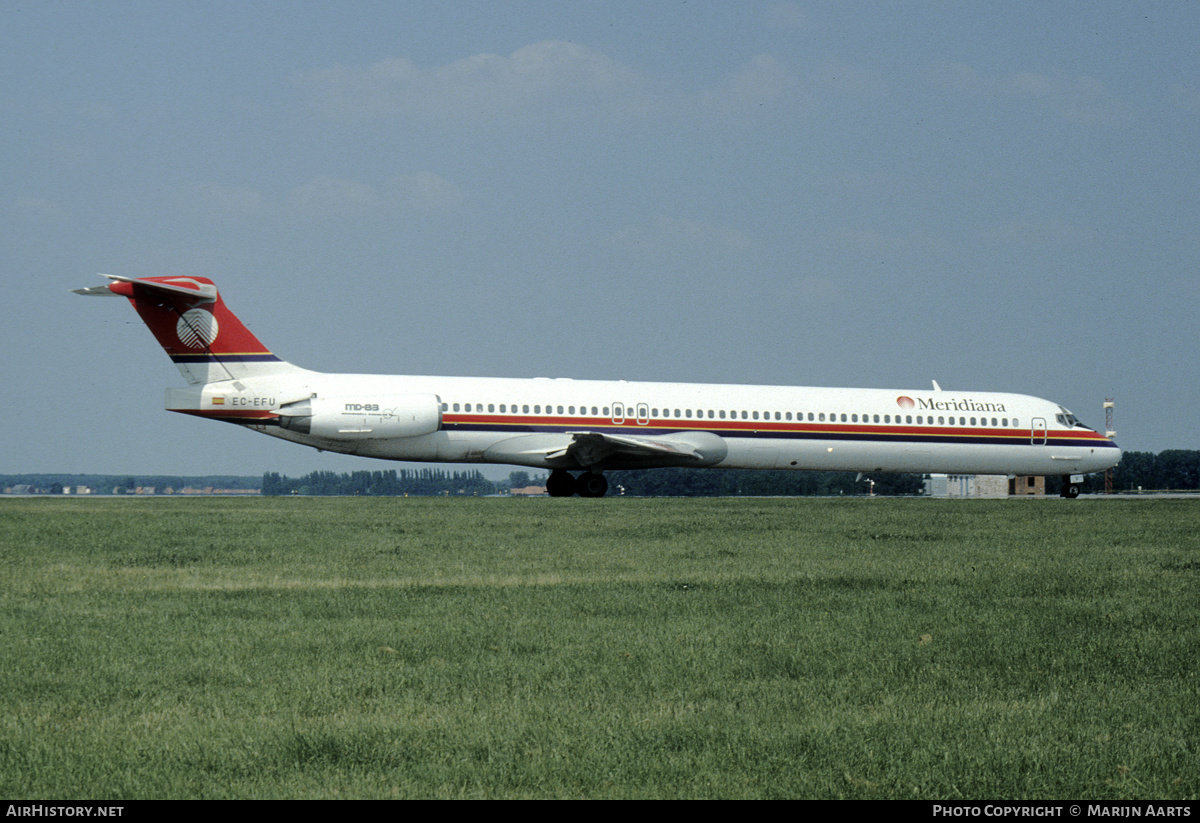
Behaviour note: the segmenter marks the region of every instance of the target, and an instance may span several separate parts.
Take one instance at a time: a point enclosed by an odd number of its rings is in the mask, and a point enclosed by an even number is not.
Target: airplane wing
[[[573,441],[564,448],[547,454],[547,458],[552,460],[567,457],[574,458],[577,463],[588,466],[601,464],[609,457],[620,454],[636,458],[661,458],[676,459],[687,463],[700,462],[704,459],[695,447],[659,437],[637,437],[591,431],[567,432]]]
[[[487,458],[501,460],[507,458],[520,465],[534,455],[543,458],[552,465],[560,465],[565,468],[607,468],[665,466],[711,466],[726,458],[728,450],[725,441],[717,435],[709,432],[690,432],[667,435],[630,435],[596,431],[577,431],[556,435],[527,435],[514,437],[493,445],[486,452]]]

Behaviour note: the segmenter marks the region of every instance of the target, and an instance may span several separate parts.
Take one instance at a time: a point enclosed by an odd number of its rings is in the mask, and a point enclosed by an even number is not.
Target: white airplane
[[[551,496],[601,497],[608,491],[603,471],[656,466],[1064,476],[1063,496],[1077,497],[1082,475],[1116,466],[1122,452],[1112,440],[1081,424],[1068,410],[1053,402],[1020,394],[932,390],[898,390],[534,379],[329,374],[303,369],[277,358],[229,311],[211,280],[199,277],[129,278],[104,274],[112,283],[74,291],[87,295],[126,296],[190,385],[166,390],[167,410],[235,423],[255,431],[323,450],[391,460],[510,464],[551,470],[547,486]]]

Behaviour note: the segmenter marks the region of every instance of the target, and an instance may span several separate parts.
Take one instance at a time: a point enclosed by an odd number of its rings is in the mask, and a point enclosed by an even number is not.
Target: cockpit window
[[[1065,408],[1060,406],[1060,413],[1056,415],[1056,420],[1062,425],[1067,428],[1089,428],[1082,424],[1075,415]]]

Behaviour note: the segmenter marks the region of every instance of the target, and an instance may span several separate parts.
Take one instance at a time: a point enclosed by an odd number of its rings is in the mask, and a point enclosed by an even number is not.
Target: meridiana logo
[[[906,409],[918,408],[928,410],[951,411],[986,412],[1007,412],[1005,404],[996,402],[985,402],[970,398],[951,399],[949,400],[922,398],[915,400],[911,397],[903,395],[896,398],[897,405],[901,408]]]
[[[211,345],[218,335],[219,329],[218,323],[214,315],[209,311],[199,308],[194,308],[182,314],[177,323],[176,332],[180,342],[188,348],[201,349]]]

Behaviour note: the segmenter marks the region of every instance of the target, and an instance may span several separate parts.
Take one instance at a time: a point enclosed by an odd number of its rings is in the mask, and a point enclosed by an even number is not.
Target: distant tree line
[[[648,470],[607,472],[611,494],[618,493],[622,486],[626,495],[647,496],[797,496],[864,495],[868,493],[867,479],[874,480],[874,494],[887,496],[914,495],[923,493],[923,474],[866,474],[861,479],[853,472],[762,471],[709,469],[652,469]],[[1191,491],[1200,490],[1200,450],[1168,450],[1161,452],[1125,452],[1120,463],[1113,469],[1113,491],[1118,492],[1162,490]],[[1103,473],[1086,476],[1083,489],[1085,493],[1102,493],[1106,487]],[[1057,495],[1061,485],[1061,476],[1047,476],[1046,494]]]
[[[67,488],[74,490],[83,485],[96,494],[135,494],[138,489],[154,489],[158,495],[168,489],[176,491],[185,488],[207,488],[234,490],[251,490],[259,488],[260,480],[255,476],[231,476],[227,475],[205,476],[76,474],[67,473],[53,474],[26,474],[0,474],[0,490],[19,487],[28,489],[30,493],[61,494]]]
[[[632,496],[770,496],[865,495],[870,485],[852,472],[811,472],[665,468],[644,470],[607,472],[611,495],[623,493]],[[506,492],[510,489],[545,484],[544,474],[531,479],[527,471],[513,471],[507,481],[489,481],[479,471],[455,472],[427,468],[416,470],[359,471],[339,474],[331,471],[317,471],[299,478],[291,478],[272,471],[263,475],[262,495],[322,495],[397,496],[468,495],[481,496]],[[921,493],[923,486],[922,475],[893,475],[874,476],[876,495],[908,495]]]
[[[1158,453],[1144,452],[1125,452],[1120,463],[1113,470],[1113,491],[1162,490],[1200,490],[1200,450],[1167,450]],[[1100,488],[1103,489],[1103,477],[1098,475]],[[1094,486],[1096,481],[1090,477]]]
[[[491,482],[478,471],[449,471],[428,468],[339,473],[321,470],[295,479],[270,471],[260,477],[72,474],[0,474],[0,489],[17,489],[29,493],[61,494],[65,488],[89,487],[94,493],[133,494],[139,489],[153,489],[156,494],[190,487],[222,489],[260,489],[263,495],[352,495],[385,496],[457,495],[482,496],[545,483],[545,475],[531,477],[527,471],[513,471],[507,480]],[[923,479],[920,474],[870,474],[860,479],[855,472],[770,471],[668,468],[607,472],[611,495],[622,493],[633,496],[847,496],[868,494],[870,479],[877,495],[913,495],[922,493]],[[1161,452],[1125,452],[1119,465],[1113,471],[1113,487],[1116,492],[1163,490],[1200,491],[1200,450],[1168,450]],[[1088,475],[1083,490],[1089,493],[1103,492],[1105,486],[1103,474]],[[1046,494],[1058,493],[1061,478],[1053,475],[1046,480]]]
[[[923,476],[918,474],[870,474],[860,478],[856,472],[813,472],[807,471],[663,468],[655,469],[607,472],[610,494],[622,493],[635,496],[847,496],[868,494],[873,480],[875,495],[916,495],[923,491]]]
[[[426,468],[417,470],[358,471],[340,474],[330,471],[316,471],[299,478],[291,478],[275,472],[264,473],[262,480],[262,494],[271,496],[288,495],[310,495],[329,496],[348,495],[377,496],[488,495],[496,493],[499,485],[507,490],[507,484],[495,484],[484,477],[478,470],[461,472]]]

